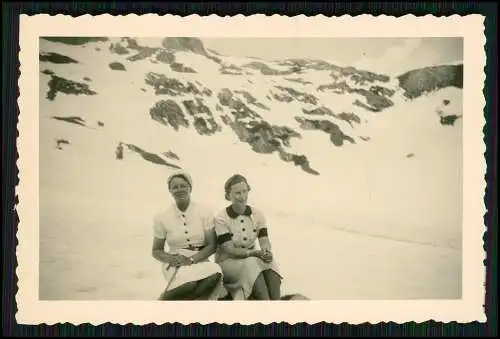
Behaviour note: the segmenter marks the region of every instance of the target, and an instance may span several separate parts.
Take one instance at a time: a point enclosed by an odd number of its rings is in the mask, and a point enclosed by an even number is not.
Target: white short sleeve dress
[[[232,242],[234,246],[239,248],[254,249],[257,243],[259,237],[267,236],[267,224],[264,216],[256,207],[247,206],[245,211],[242,215],[238,215],[229,205],[217,215],[215,219],[215,228],[217,236],[217,241],[219,245],[228,241]],[[221,266],[224,276],[224,285],[227,291],[232,296],[233,300],[247,300],[252,293],[254,283],[261,272],[270,269],[274,271],[281,277],[281,273],[275,260],[269,263],[255,257],[251,257],[242,259],[236,258],[230,258],[224,251],[222,247],[218,245],[215,257],[215,262]]]
[[[207,207],[192,201],[186,211],[179,210],[176,204],[156,215],[154,219],[154,237],[166,240],[165,245],[165,250],[169,253],[190,256],[201,250],[205,244],[205,230],[209,230],[214,228],[214,224],[213,215]],[[208,260],[187,266],[181,266],[178,270],[174,278],[175,267],[171,267],[167,264],[161,264],[162,271],[167,283],[171,281],[168,291],[187,283],[200,280],[208,277],[216,273],[222,273],[220,265]],[[222,283],[214,291],[208,300],[216,300],[224,291]]]

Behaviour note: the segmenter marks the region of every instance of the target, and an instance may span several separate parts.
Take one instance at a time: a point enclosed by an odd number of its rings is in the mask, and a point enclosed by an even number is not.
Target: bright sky
[[[245,57],[257,57],[265,59],[305,58],[314,59],[320,59],[341,65],[350,66],[394,76],[412,69],[439,64],[452,63],[463,60],[463,38],[445,37],[443,38],[202,38],[205,48],[212,49],[226,56]],[[162,37],[153,38],[139,38],[141,44],[161,46]]]
[[[463,61],[463,40],[459,38],[202,38],[205,47],[215,50],[223,55],[234,56],[250,56],[268,59],[301,58],[321,59],[339,63],[341,65],[348,65],[385,73],[389,75],[395,75],[410,69],[432,65],[459,61]]]

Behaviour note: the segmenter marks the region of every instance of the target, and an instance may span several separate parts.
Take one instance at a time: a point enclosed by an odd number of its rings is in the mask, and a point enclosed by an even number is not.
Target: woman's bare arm
[[[152,249],[152,256],[157,260],[163,263],[169,264],[173,261],[173,257],[172,255],[165,252],[164,247],[166,239],[161,239],[154,237]]]
[[[259,236],[258,239],[260,247],[262,250],[266,250],[270,252],[272,251],[272,246],[269,237],[266,235],[261,235],[263,236]]]

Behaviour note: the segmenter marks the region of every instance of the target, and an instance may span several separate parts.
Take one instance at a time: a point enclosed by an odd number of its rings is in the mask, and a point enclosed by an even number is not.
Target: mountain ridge
[[[395,105],[394,100],[410,100],[443,88],[452,87],[461,88],[462,65],[444,65],[407,71],[395,78],[352,67],[340,67],[321,60],[307,59],[291,59],[267,62],[261,59],[255,61],[211,55],[198,38],[164,38],[161,47],[142,46],[134,38],[96,38],[77,38],[75,42],[67,38],[44,38],[54,44],[67,44],[84,48],[93,44],[96,51],[105,54],[104,47],[108,44],[109,59],[108,68],[125,72],[136,63],[167,66],[171,69],[161,67],[163,72],[151,71],[143,76],[142,92],[154,91],[155,101],[149,108],[149,117],[167,128],[172,128],[177,131],[192,127],[201,135],[212,135],[223,132],[227,126],[241,143],[246,143],[255,153],[276,153],[282,161],[291,162],[309,174],[318,175],[322,172],[309,162],[307,154],[291,151],[294,138],[301,138],[304,132],[314,130],[328,135],[333,146],[340,147],[347,143],[369,142],[370,135],[358,135],[355,127],[368,122],[374,113],[378,114]],[[57,100],[58,93],[66,95],[99,95],[90,78],[80,82],[57,75],[54,65],[77,66],[86,60],[78,60],[77,53],[72,57],[53,51],[40,51],[40,64],[48,67],[41,72],[50,76],[46,98],[50,100]],[[221,77],[245,75],[248,82],[239,86],[220,86],[216,89],[199,78],[197,67],[188,63],[190,53],[206,59],[211,67],[210,75],[219,73]],[[288,110],[282,107],[292,103],[299,108],[288,116],[287,124],[270,121],[271,102],[282,110]],[[336,103],[327,107],[321,97],[351,96],[352,100],[335,110]],[[254,89],[260,87],[255,81],[265,84],[267,90],[259,96],[247,86],[252,85]],[[462,115],[458,113],[449,118],[440,116],[441,124],[451,124]],[[320,72],[325,81],[312,81]],[[288,80],[291,75],[295,76],[293,81]]]

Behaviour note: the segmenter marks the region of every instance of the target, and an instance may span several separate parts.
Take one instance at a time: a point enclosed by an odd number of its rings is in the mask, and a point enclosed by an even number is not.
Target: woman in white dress
[[[247,205],[248,194],[250,187],[245,177],[237,174],[227,180],[225,186],[225,198],[232,202],[216,216],[215,224],[218,246],[216,253],[215,260],[222,268],[225,288],[233,300],[247,300],[251,299],[262,300],[281,300],[281,274],[273,257],[271,244],[267,230],[268,225],[262,212],[253,206]],[[259,250],[255,249],[257,240],[260,246]]]
[[[153,257],[161,263],[162,272],[166,281],[166,287],[159,300],[216,300],[223,290],[222,283],[222,274],[220,266],[213,262],[209,261],[209,257],[216,251],[216,237],[214,227],[213,215],[209,209],[202,205],[191,200],[192,180],[189,174],[183,171],[178,171],[169,177],[167,182],[170,193],[176,202],[154,217],[154,236],[152,252]]]

